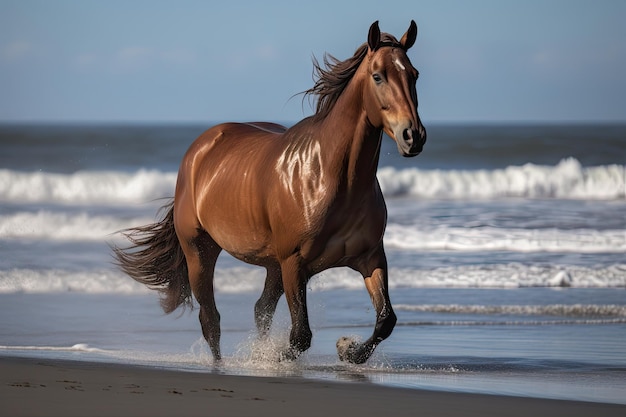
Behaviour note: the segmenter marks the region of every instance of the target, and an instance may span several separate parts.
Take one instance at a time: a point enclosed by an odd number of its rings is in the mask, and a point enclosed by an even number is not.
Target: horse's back
[[[196,187],[206,188],[216,183],[218,177],[223,182],[237,184],[244,178],[248,178],[250,173],[257,175],[268,169],[262,164],[280,153],[280,144],[278,140],[286,130],[284,126],[268,122],[262,122],[240,123],[230,122],[216,125],[203,132],[191,145],[184,156],[179,170],[176,195],[182,189],[190,187],[194,189],[193,198],[196,199]],[[264,154],[263,158],[258,157]]]
[[[269,133],[276,133],[281,134],[283,133],[288,129],[284,126],[276,123],[268,122],[249,122],[245,124],[256,128]]]
[[[196,158],[198,153],[202,153],[207,151],[218,143],[222,146],[229,147],[235,147],[244,140],[247,144],[250,139],[272,140],[279,136],[287,130],[287,128],[279,124],[267,122],[249,122],[245,123],[231,122],[216,125],[208,129],[199,136],[190,146],[183,160],[190,158]],[[225,143],[220,143],[223,141],[228,141]]]
[[[287,130],[283,125],[267,122],[260,122],[240,123],[230,122],[216,125],[203,132],[190,146],[185,155],[181,164],[179,175],[185,171],[204,169],[204,164],[221,164],[225,160],[233,158],[244,158],[252,150],[261,151],[265,148],[276,147],[272,143]]]

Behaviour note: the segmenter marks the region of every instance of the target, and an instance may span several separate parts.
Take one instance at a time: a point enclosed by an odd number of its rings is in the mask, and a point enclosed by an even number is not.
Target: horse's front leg
[[[372,354],[379,343],[386,339],[392,332],[397,320],[396,316],[391,305],[388,290],[387,261],[384,251],[381,245],[378,251],[365,264],[360,265],[358,269],[364,277],[364,281],[376,311],[376,323],[372,336],[363,343],[358,343],[352,339],[345,337],[340,338],[337,343],[337,350],[340,360],[358,364],[366,362]]]

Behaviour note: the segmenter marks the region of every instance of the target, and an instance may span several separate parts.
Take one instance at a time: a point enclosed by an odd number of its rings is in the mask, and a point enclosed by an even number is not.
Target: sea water
[[[207,126],[4,125],[0,127],[0,354],[109,362],[134,363],[199,372],[217,372],[250,375],[276,375],[378,383],[406,387],[626,403],[626,126],[599,125],[481,126],[429,126],[429,139],[422,155],[410,159],[399,157],[392,140],[384,136],[378,176],[389,210],[385,245],[388,258],[391,299],[399,320],[391,337],[381,344],[368,363],[357,366],[339,362],[334,348],[341,335],[367,339],[373,330],[375,314],[360,276],[346,267],[327,271],[314,277],[307,288],[313,347],[295,362],[277,362],[278,353],[287,344],[290,321],[284,298],[279,304],[270,339],[257,341],[252,308],[263,287],[264,271],[221,254],[216,271],[216,297],[222,320],[223,364],[215,365],[201,334],[196,311],[178,311],[166,316],[160,309],[157,294],[131,280],[113,266],[109,244],[125,245],[119,230],[156,221],[158,209],[173,196],[178,164],[189,145]]]

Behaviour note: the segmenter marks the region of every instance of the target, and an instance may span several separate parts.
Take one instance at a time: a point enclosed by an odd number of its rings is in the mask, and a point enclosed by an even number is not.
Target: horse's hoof
[[[359,344],[356,340],[346,337],[341,337],[337,342],[336,346],[338,355],[340,360],[343,361],[355,364],[362,364],[367,360],[367,356],[364,357],[363,352],[363,346]]]
[[[336,345],[337,351],[340,361],[348,361],[348,357],[350,356],[349,351],[353,351],[356,343],[353,339],[346,337],[342,337],[338,339]]]
[[[362,364],[366,362],[372,354],[376,346],[375,344],[371,344],[367,342],[363,343],[359,343],[356,339],[345,337],[341,337],[337,342],[337,352],[340,360],[355,364]]]

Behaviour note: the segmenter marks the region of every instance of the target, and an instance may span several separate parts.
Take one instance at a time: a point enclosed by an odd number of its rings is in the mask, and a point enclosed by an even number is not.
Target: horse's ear
[[[380,43],[380,31],[378,21],[375,21],[370,27],[368,37],[368,44],[369,48],[372,52],[379,48],[378,47]]]
[[[410,24],[410,26],[406,33],[401,38],[400,42],[402,46],[405,51],[412,47],[415,42],[417,34],[417,26],[414,20],[412,20]]]

